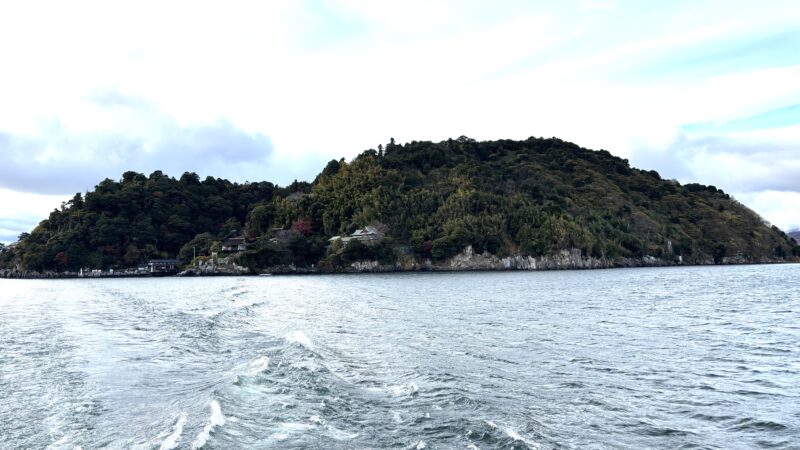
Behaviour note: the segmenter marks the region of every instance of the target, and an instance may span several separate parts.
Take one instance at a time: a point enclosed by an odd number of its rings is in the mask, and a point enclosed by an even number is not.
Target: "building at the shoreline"
[[[223,241],[221,248],[223,252],[230,252],[245,251],[247,248],[247,243],[244,237],[240,236],[229,238]]]
[[[176,273],[178,270],[178,261],[174,259],[157,259],[148,261],[147,270],[150,274],[161,274]]]

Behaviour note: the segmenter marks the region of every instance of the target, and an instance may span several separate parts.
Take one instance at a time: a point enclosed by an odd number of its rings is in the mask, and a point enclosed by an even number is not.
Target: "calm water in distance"
[[[776,265],[542,272],[352,275],[331,276],[64,280],[0,280],[0,448],[96,449],[379,448],[437,449],[547,448],[800,448],[800,265]]]

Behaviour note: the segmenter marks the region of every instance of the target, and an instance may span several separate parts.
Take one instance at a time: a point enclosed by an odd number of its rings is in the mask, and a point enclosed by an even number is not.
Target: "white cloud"
[[[0,188],[0,242],[6,243],[15,242],[20,233],[30,231],[42,220],[47,218],[50,212],[59,207],[65,199],[62,195],[46,195],[26,193]]]
[[[800,222],[800,204],[798,195],[800,188],[800,136],[800,126],[787,127],[749,132],[735,132],[724,134],[692,134],[678,133],[669,145],[642,146],[633,150],[631,156],[632,163],[643,168],[658,170],[663,177],[676,179],[682,182],[697,182],[718,187],[730,193],[774,224],[783,229],[797,227]]]
[[[800,193],[792,191],[782,191],[766,190],[758,192],[750,192],[734,194],[735,198],[742,202],[761,214],[766,219],[780,228],[787,231],[800,229],[800,215],[798,212],[798,206],[800,206]]]
[[[177,177],[185,171],[194,171],[210,176],[215,168],[221,171],[214,175],[260,176],[271,172],[277,176],[280,172],[271,167],[272,143],[268,137],[258,133],[250,134],[236,128],[223,119],[208,123],[182,126],[173,118],[162,113],[157,107],[134,97],[126,97],[114,91],[108,91],[92,98],[91,104],[86,104],[84,118],[96,117],[105,123],[106,127],[90,131],[54,120],[31,135],[10,134],[0,131],[0,144],[4,152],[4,162],[0,167],[0,187],[42,193],[68,193],[89,188],[106,177],[117,178],[126,170],[148,172],[160,169]]]
[[[705,136],[681,134],[682,127],[695,122],[722,123],[800,102],[800,62],[789,40],[781,64],[764,63],[711,71],[704,53],[691,71],[684,70],[682,60],[699,49],[735,49],[766,33],[795,30],[800,11],[792,2],[741,2],[733,9],[714,3],[657,4],[636,2],[585,1],[580,4],[505,2],[501,5],[464,1],[378,3],[356,0],[314,2],[141,2],[122,4],[97,1],[7,3],[0,6],[0,56],[4,69],[0,86],[0,150],[14,172],[0,172],[2,186],[67,194],[91,186],[105,177],[118,177],[122,171],[163,169],[176,176],[186,169],[241,181],[263,179],[280,182],[313,177],[327,159],[351,156],[389,140],[440,140],[464,134],[481,139],[557,136],[591,148],[604,148],[644,166],[738,192],[753,189],[795,190],[795,185],[774,183],[796,168],[791,146],[799,141],[796,128],[770,132]],[[215,159],[203,145],[210,135],[225,135],[228,150]]]

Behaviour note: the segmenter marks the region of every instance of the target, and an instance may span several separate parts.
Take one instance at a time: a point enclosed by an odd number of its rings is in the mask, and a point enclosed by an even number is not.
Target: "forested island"
[[[83,270],[120,270],[139,266],[153,259],[177,259],[181,268],[200,273],[223,273],[233,266],[237,273],[287,273],[386,270],[436,270],[582,268],[654,265],[784,262],[800,260],[800,245],[792,238],[716,187],[662,179],[656,171],[632,168],[627,161],[602,150],[590,150],[556,138],[480,142],[462,137],[439,142],[390,143],[365,151],[351,161],[331,160],[312,182],[296,182],[283,188],[268,182],[237,183],[185,172],[178,180],[158,170],[149,175],[127,171],[119,181],[104,179],[90,193],[76,194],[15,244],[0,251],[0,268],[6,276],[43,273],[75,274]]]

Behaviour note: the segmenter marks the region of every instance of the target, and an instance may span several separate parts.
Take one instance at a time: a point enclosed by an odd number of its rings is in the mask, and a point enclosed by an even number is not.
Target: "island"
[[[655,171],[632,168],[628,161],[603,150],[590,150],[554,137],[479,142],[464,136],[439,142],[393,142],[363,152],[351,160],[331,160],[311,183],[296,181],[283,188],[267,181],[238,183],[188,172],[176,179],[158,170],[148,175],[129,171],[118,180],[104,179],[89,193],[74,195],[17,242],[0,248],[0,277],[56,277],[92,274],[147,275],[142,269],[155,261],[174,260],[183,274],[194,275],[447,270],[520,270],[791,262],[800,261],[800,247],[795,239],[716,187],[664,179]]]

